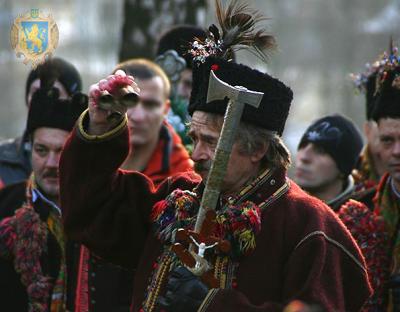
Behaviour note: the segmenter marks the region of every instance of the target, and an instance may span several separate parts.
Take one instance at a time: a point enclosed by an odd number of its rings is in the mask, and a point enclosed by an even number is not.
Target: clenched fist
[[[130,105],[134,105],[137,101],[140,90],[135,82],[133,76],[127,76],[124,71],[119,70],[113,75],[111,75],[95,84],[90,87],[89,92],[89,116],[90,118],[88,132],[92,135],[100,135],[110,130],[120,121],[120,117],[124,115]]]

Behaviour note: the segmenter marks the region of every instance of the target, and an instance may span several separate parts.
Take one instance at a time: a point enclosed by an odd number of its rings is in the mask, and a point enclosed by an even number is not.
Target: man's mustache
[[[212,163],[212,161],[210,160],[206,160],[208,161],[195,162],[194,166],[194,170],[198,173],[204,172],[205,171],[209,171],[211,167]]]
[[[46,171],[43,175],[43,178],[57,178],[59,177],[58,172],[58,170],[50,170]]]

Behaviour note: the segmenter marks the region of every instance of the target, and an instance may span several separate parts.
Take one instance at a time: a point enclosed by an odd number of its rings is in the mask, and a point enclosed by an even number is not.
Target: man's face
[[[195,164],[195,171],[202,177],[203,181],[206,181],[214,156],[220,133],[221,128],[213,124],[209,118],[211,114],[200,111],[195,111],[193,114],[191,123],[188,135],[191,137],[194,145],[191,157]],[[236,142],[233,146],[228,165],[226,176],[225,176],[221,190],[226,193],[236,192],[242,188],[254,175],[258,173],[260,157],[247,155],[240,152],[239,146]]]
[[[183,98],[189,102],[190,97],[192,89],[192,70],[190,69],[184,69],[181,74],[181,79],[180,79],[178,84],[177,91],[178,95]]]
[[[158,140],[159,133],[163,120],[167,113],[169,108],[169,101],[166,97],[163,82],[160,77],[152,77],[154,78],[143,80],[135,79],[140,89],[140,101],[135,105],[127,110],[129,128],[131,133],[130,142],[132,146],[138,146],[148,144],[157,140]]]
[[[400,119],[384,118],[379,120],[378,126],[379,130],[379,136],[381,144],[381,155],[382,161],[386,169],[390,174],[398,185],[400,185]]]
[[[55,200],[58,198],[59,192],[59,184],[58,167],[62,148],[69,134],[68,132],[60,129],[43,127],[35,130],[33,134],[32,149],[32,167],[35,177],[35,181],[48,198]]]
[[[341,180],[341,174],[333,158],[322,149],[313,143],[307,143],[297,151],[296,158],[295,180],[303,189],[312,190],[323,189],[335,183],[339,180]]]
[[[30,104],[33,95],[40,87],[40,79],[37,79],[33,81],[28,92],[27,99],[27,104],[29,108]],[[59,90],[59,98],[61,99],[65,99],[69,98],[69,96],[66,90],[62,84],[57,80],[56,80],[53,86],[54,87]]]

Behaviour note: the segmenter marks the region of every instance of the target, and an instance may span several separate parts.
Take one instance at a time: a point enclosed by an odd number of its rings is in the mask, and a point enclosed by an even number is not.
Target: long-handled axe
[[[225,176],[230,155],[245,104],[258,108],[263,97],[264,93],[249,90],[241,86],[232,86],[217,78],[213,70],[210,75],[207,98],[207,102],[218,100],[223,100],[226,96],[229,100],[219,140],[216,148],[215,155],[206,183],[195,227],[196,232],[200,231],[207,210],[215,210],[218,202],[222,182]]]
[[[243,110],[246,104],[257,108],[262,100],[264,93],[249,90],[241,86],[232,86],[219,79],[212,70],[210,74],[207,98],[207,102],[228,98],[229,100],[219,140],[216,149],[214,159],[207,178],[196,222],[194,231],[189,234],[182,231],[177,238],[187,242],[196,239],[197,247],[201,243],[210,243],[216,240],[211,237],[215,223],[215,211],[220,194],[221,185],[225,176],[230,155]],[[203,281],[210,287],[217,287],[218,283],[210,272],[206,272],[210,267],[206,265],[203,270],[198,268],[204,261],[194,254],[183,248],[183,246],[178,243],[173,246],[173,249],[177,254],[184,264],[190,268],[196,266],[196,270],[191,270],[196,274],[201,276]],[[223,251],[227,250],[226,242],[221,242],[216,246]],[[192,235],[189,240],[190,234]]]

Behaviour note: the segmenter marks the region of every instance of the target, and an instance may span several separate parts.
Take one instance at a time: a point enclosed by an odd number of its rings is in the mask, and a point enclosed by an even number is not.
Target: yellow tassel
[[[239,235],[239,238],[240,250],[246,252],[254,249],[256,245],[254,233],[250,230],[244,230],[246,231],[242,231]]]

